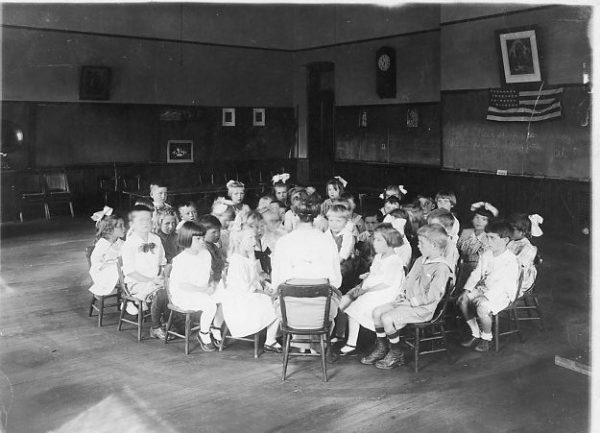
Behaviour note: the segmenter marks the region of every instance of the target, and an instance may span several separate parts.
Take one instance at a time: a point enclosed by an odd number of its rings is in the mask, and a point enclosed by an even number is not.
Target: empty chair
[[[330,333],[332,324],[329,317],[333,290],[327,281],[321,280],[316,281],[312,284],[294,284],[293,279],[279,286],[278,290],[281,313],[281,327],[284,339],[283,354],[282,380],[286,379],[287,366],[290,356],[320,356],[310,354],[290,353],[291,342],[307,343],[306,339],[296,338],[302,336],[309,337],[318,336],[321,349],[320,354],[322,365],[323,381],[327,382],[326,351],[330,351]]]
[[[44,175],[46,190],[47,202],[48,204],[61,203],[68,203],[72,218],[74,214],[72,202],[72,194],[70,189],[66,172],[62,171],[59,172],[55,172],[45,173]],[[48,210],[48,218],[51,216]]]
[[[49,220],[50,216],[48,205],[46,198],[46,188],[42,176],[38,174],[25,174],[20,180],[17,192],[17,196],[19,200],[19,217],[21,222],[24,222],[23,211],[26,206],[31,206],[40,207],[43,209],[45,218]]]

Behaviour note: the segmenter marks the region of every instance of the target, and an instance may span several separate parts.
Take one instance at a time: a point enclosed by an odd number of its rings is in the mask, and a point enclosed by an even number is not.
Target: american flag
[[[555,118],[560,118],[562,114],[561,100],[563,88],[552,89],[533,91],[520,91],[509,89],[489,89],[490,100],[486,118],[487,120],[508,122],[509,121],[540,121]]]

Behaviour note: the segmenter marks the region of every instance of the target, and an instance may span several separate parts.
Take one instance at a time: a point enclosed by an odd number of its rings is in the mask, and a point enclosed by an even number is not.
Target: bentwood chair
[[[427,355],[437,353],[445,352],[450,363],[451,357],[449,352],[447,338],[446,321],[447,317],[446,312],[449,306],[454,300],[453,294],[454,290],[454,281],[450,277],[447,282],[445,292],[437,307],[432,319],[426,322],[408,324],[405,329],[404,339],[404,343],[413,349],[414,359],[414,372],[418,374],[419,368],[419,360],[421,355]],[[427,343],[427,348],[423,349],[423,343]]]
[[[49,172],[44,174],[47,200],[48,204],[59,203],[67,203],[72,217],[74,217],[74,213],[72,201],[72,195],[69,185],[66,171],[60,171],[58,172]],[[47,216],[50,216],[49,211]]]
[[[122,258],[118,257],[117,267],[119,276],[119,282],[122,294],[121,296],[123,303],[121,307],[121,311],[117,329],[122,332],[122,324],[126,323],[134,325],[137,327],[137,340],[141,342],[142,338],[143,323],[146,318],[150,316],[150,310],[146,313],[144,313],[143,306],[144,302],[131,294],[125,282],[122,266]],[[129,303],[133,304],[137,309],[137,321],[132,320],[125,317],[126,308]]]
[[[542,312],[539,303],[536,292],[536,282],[534,282],[533,286],[523,293],[521,297],[519,297],[515,303],[514,308],[516,310],[517,320],[520,321],[539,321],[541,330],[545,330],[546,329],[544,324]],[[534,262],[537,268],[543,261],[539,254],[538,254],[535,259]],[[526,316],[520,315],[520,311],[526,313]]]
[[[331,351],[330,336],[332,324],[329,317],[330,313],[333,289],[327,280],[290,280],[278,287],[279,300],[282,320],[281,327],[284,339],[283,354],[282,381],[286,379],[287,366],[290,356],[320,356],[322,365],[323,381],[327,382],[327,372],[326,351]],[[291,343],[306,343],[307,339],[300,339],[301,336],[308,337],[318,336],[321,348],[320,354],[290,353]]]
[[[184,339],[185,344],[184,349],[185,354],[188,355],[190,351],[190,338],[193,333],[200,330],[199,316],[203,312],[200,310],[189,310],[178,307],[172,301],[171,294],[169,288],[169,281],[167,278],[166,285],[166,289],[168,297],[168,303],[169,315],[166,327],[166,333],[164,341],[166,345],[170,335],[176,338]],[[184,334],[183,335],[171,329],[173,322],[174,313],[178,313],[185,316]]]
[[[121,301],[121,294],[120,283],[117,284],[113,293],[106,295],[97,295],[92,293],[88,316],[92,317],[94,311],[97,311],[97,326],[102,327],[104,313],[104,309],[108,307],[117,307],[117,311],[120,307]],[[88,262],[88,268],[91,268],[91,255],[95,245],[90,245],[85,249],[86,258]],[[116,303],[106,305],[104,300],[115,298]]]
[[[493,315],[493,328],[495,351],[499,353],[500,347],[500,337],[505,337],[513,335],[517,335],[521,343],[524,341],[519,327],[519,322],[516,308],[515,307],[519,300],[518,296],[521,290],[523,276],[521,272],[517,286],[517,290],[513,297],[510,304],[504,309]],[[503,331],[502,328],[501,318],[505,320],[507,325]]]
[[[37,174],[27,174],[19,179],[19,184],[17,192],[17,196],[19,200],[19,217],[21,222],[24,222],[23,212],[25,207],[32,205],[39,206],[43,209],[45,218],[49,220],[50,216],[49,209],[47,201],[47,197],[45,183],[41,175]]]

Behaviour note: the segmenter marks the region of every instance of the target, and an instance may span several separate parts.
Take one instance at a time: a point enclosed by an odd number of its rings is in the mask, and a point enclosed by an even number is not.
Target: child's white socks
[[[488,333],[482,332],[481,335],[481,339],[487,341],[492,341],[493,336],[492,333]]]
[[[473,338],[482,338],[481,332],[476,318],[473,318],[466,321],[471,330]]]

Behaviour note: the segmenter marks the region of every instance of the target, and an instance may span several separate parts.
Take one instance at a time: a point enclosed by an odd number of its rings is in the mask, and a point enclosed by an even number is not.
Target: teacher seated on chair
[[[335,291],[331,301],[330,318],[333,320],[337,314],[341,294],[338,290],[341,284],[342,279],[337,248],[332,237],[317,228],[313,227],[313,222],[320,212],[320,202],[303,191],[292,198],[291,210],[298,218],[298,222],[294,230],[280,238],[277,242],[274,254],[272,258],[272,283],[274,288],[291,279],[296,284],[321,284],[326,278]]]

